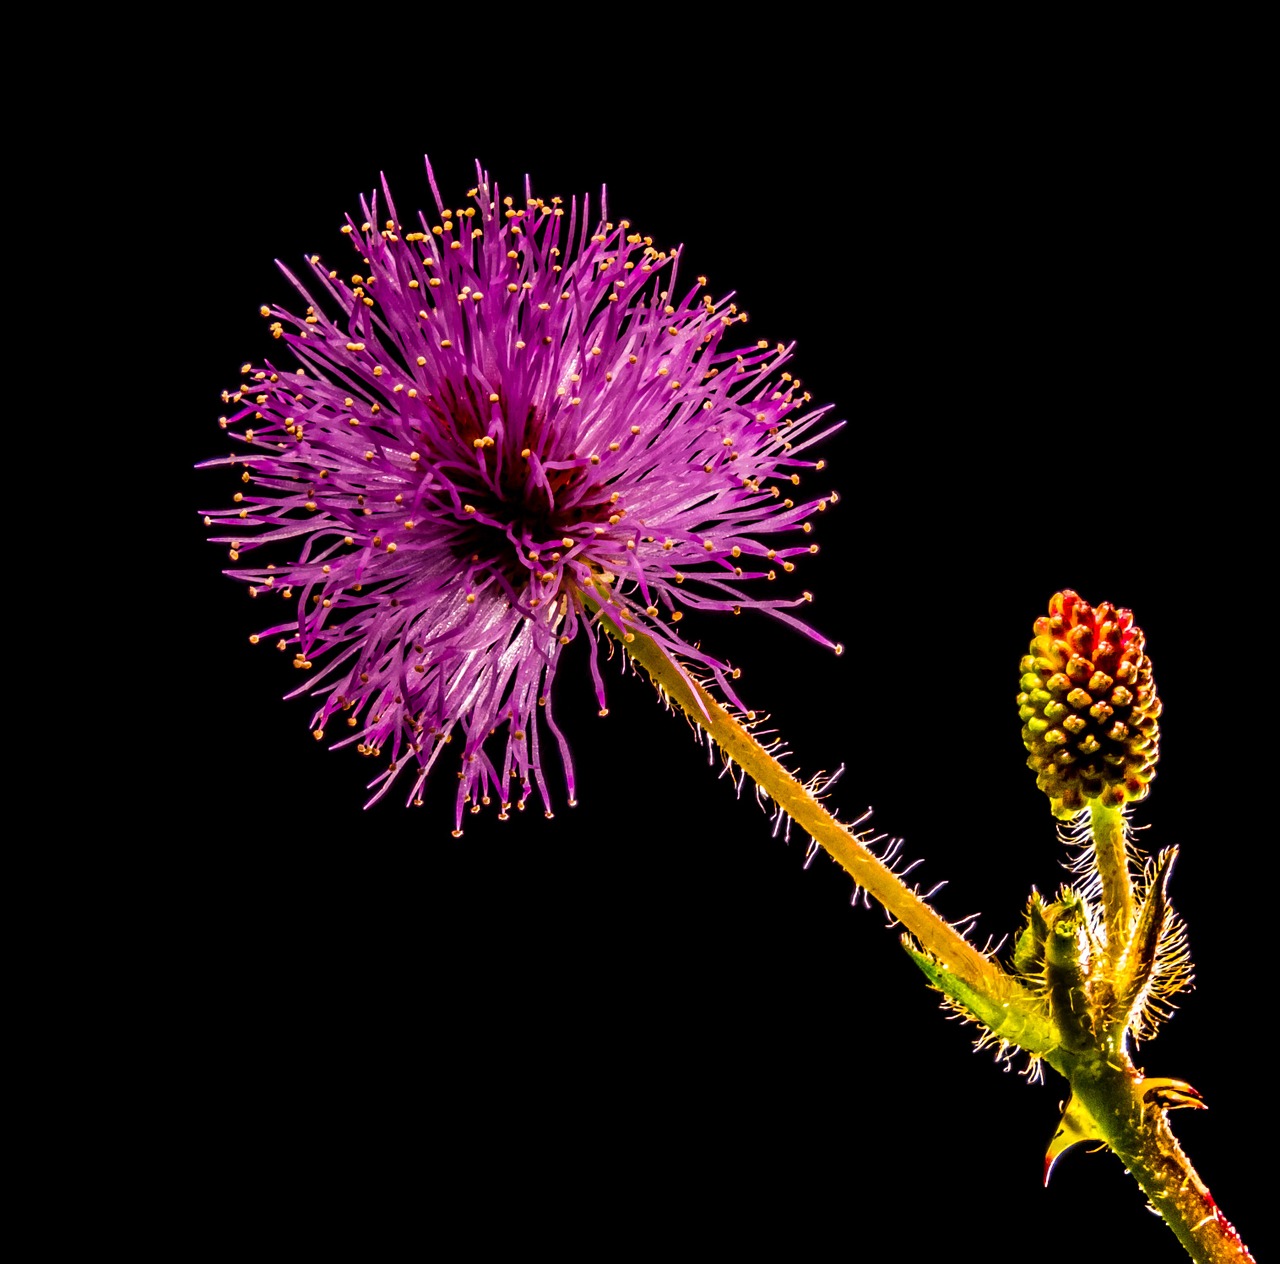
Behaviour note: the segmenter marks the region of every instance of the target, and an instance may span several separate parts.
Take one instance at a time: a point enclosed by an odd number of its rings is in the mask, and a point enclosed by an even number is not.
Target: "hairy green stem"
[[[1120,809],[1093,802],[1090,807],[1091,827],[1098,873],[1101,879],[1109,958],[1113,966],[1118,965],[1124,953],[1133,924],[1133,893],[1129,862],[1126,846],[1124,817]]]
[[[1169,1128],[1166,1111],[1155,1101],[1143,1101],[1144,1081],[1128,1057],[1092,1050],[1080,1055],[1061,1051],[1047,1060],[1070,1080],[1074,1096],[1086,1107],[1102,1138],[1130,1172],[1196,1264],[1255,1264],[1253,1256],[1223,1215]]]
[[[602,623],[667,696],[798,825],[828,852],[850,875],[918,940],[945,968],[979,991],[996,998],[1018,991],[1018,985],[993,962],[980,953],[866,847],[722,705],[709,692],[676,667],[652,639],[639,632],[623,631],[615,620],[606,594]]]

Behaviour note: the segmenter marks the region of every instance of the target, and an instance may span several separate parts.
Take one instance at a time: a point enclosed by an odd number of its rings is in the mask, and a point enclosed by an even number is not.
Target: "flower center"
[[[556,453],[554,439],[540,411],[532,406],[510,432],[511,418],[503,417],[504,433],[496,440],[480,422],[481,409],[475,388],[468,382],[453,399],[428,405],[442,441],[439,468],[465,506],[462,528],[452,541],[459,560],[502,575],[516,592],[533,582],[545,596],[545,566],[561,562],[569,548],[606,536],[617,523],[615,498],[610,488],[593,474],[592,465],[573,451]],[[448,513],[443,494],[438,505]],[[501,403],[489,401],[489,413]]]

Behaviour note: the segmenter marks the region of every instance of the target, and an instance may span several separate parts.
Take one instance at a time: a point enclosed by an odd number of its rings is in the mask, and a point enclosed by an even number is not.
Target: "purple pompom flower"
[[[760,342],[738,351],[720,349],[726,331],[746,316],[705,292],[705,278],[677,289],[677,252],[661,252],[625,222],[591,221],[587,203],[502,198],[482,174],[465,207],[446,208],[431,177],[440,219],[402,225],[384,183],[385,208],[374,194],[343,228],[355,248],[355,262],[333,270],[312,255],[308,285],[281,266],[306,303],[302,315],[263,306],[273,334],[295,353],[301,368],[243,365],[241,386],[223,397],[240,408],[223,422],[244,447],[219,463],[244,468],[233,508],[207,514],[254,594],[285,601],[289,615],[256,635],[289,650],[319,702],[313,724],[317,740],[336,729],[363,754],[386,757],[375,800],[407,769],[411,801],[447,745],[461,758],[456,823],[469,803],[523,804],[533,787],[551,811],[537,710],[559,745],[571,804],[575,787],[569,749],[550,712],[550,688],[562,648],[585,630],[592,633],[591,666],[601,709],[606,705],[595,645],[602,601],[615,625],[651,636],[668,656],[699,664],[735,700],[725,663],[678,639],[680,608],[766,611],[832,646],[787,611],[801,602],[758,595],[795,556],[811,553],[810,518],[836,498],[793,500],[801,470],[823,468],[800,454],[834,429],[783,367],[791,348]],[[261,548],[263,564],[245,568],[244,556]]]

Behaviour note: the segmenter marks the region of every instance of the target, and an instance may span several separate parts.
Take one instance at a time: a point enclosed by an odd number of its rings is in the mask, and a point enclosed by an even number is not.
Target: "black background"
[[[172,1014],[157,1057],[186,1103],[174,1145],[195,1148],[226,1217],[267,1212],[281,1237],[344,1215],[417,1219],[424,1243],[445,1229],[595,1250],[630,1241],[717,1250],[778,1240],[805,1254],[832,1240],[916,1259],[980,1259],[1089,1236],[1094,1259],[1179,1257],[1114,1158],[1072,1151],[1044,1192],[1038,1174],[1064,1085],[1030,1086],[968,1051],[972,1031],[946,1020],[878,911],[849,910],[850,882],[823,857],[804,870],[804,839],[776,840],[748,788],[740,797],[646,683],[609,666],[610,717],[598,718],[580,645],[558,673],[557,714],[575,750],[580,806],[498,822],[487,812],[452,839],[453,773],[442,767],[419,810],[389,799],[364,812],[366,761],[315,744],[287,657],[246,641],[267,615],[226,577],[194,511],[227,502],[233,477],[189,466],[228,447],[215,421],[242,362],[274,352],[257,307],[292,296],[270,261],[350,253],[338,226],[386,171],[402,217],[430,204],[421,153],[451,202],[473,185],[477,157],[506,192],[598,196],[661,244],[687,244],[686,264],[751,312],[745,337],[798,341],[795,371],[848,424],[824,451],[841,503],[818,524],[822,552],[792,578],[816,592],[812,622],[849,648],[842,659],[761,617],[687,619],[688,634],[743,665],[743,697],[770,715],[805,772],[847,764],[832,804],[904,840],[943,914],[981,913],[977,941],[1014,931],[1031,884],[1050,891],[1063,876],[1048,806],[1024,766],[1014,694],[1031,623],[1058,587],[1132,607],[1147,636],[1166,710],[1159,778],[1137,817],[1151,846],[1182,845],[1172,892],[1190,927],[1198,986],[1139,1064],[1195,1083],[1212,1109],[1173,1120],[1202,1176],[1265,1259],[1265,1053],[1247,1007],[1259,1001],[1272,851],[1255,818],[1269,775],[1265,734],[1270,542],[1254,519],[1262,416],[1247,379],[1261,343],[1249,315],[1257,237],[1249,152],[1237,126],[1250,103],[1181,71],[1131,84],[1094,65],[1040,80],[1042,66],[969,73],[901,45],[877,72],[874,50],[812,83],[800,65],[720,74],[713,59],[636,69],[625,52],[602,53],[589,83],[570,71],[426,74],[387,94],[352,59],[342,90],[301,77],[274,91],[243,61],[166,88],[184,140],[143,139],[131,152],[168,246],[150,322],[167,364],[159,391],[176,497],[158,586],[181,601],[153,690],[151,844],[136,857],[136,969]]]

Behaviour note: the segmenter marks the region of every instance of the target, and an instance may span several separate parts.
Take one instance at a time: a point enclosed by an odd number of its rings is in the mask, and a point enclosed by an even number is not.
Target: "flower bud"
[[[1036,619],[1029,654],[1021,659],[1021,690],[1017,698],[1028,765],[1037,774],[1037,785],[1049,796],[1055,816],[1070,818],[1093,801],[1114,806],[1146,797],[1158,754],[1158,718],[1162,708],[1152,679],[1150,659],[1144,653],[1144,637],[1129,611],[1104,603],[1094,609],[1070,589],[1051,598],[1048,615]]]

